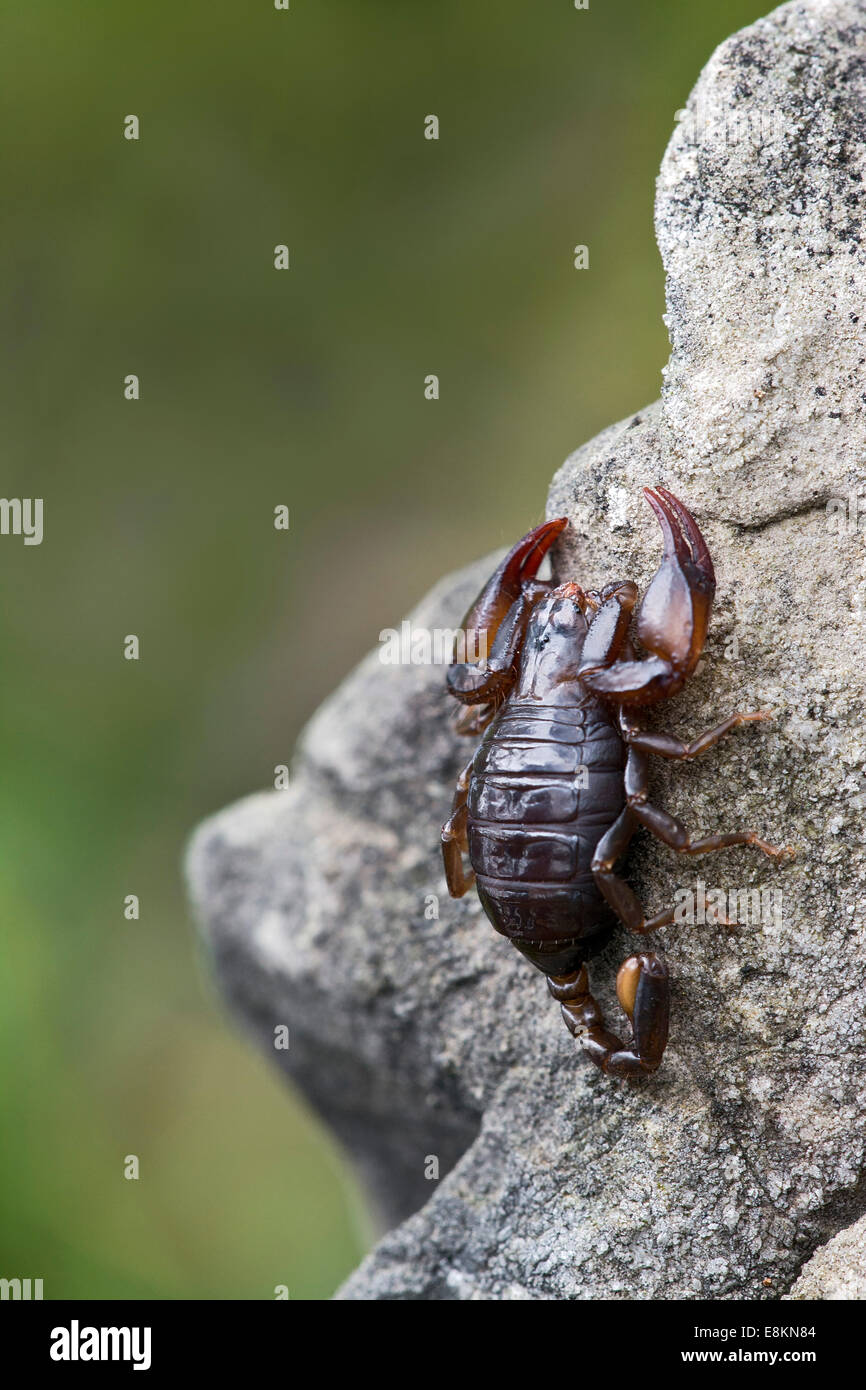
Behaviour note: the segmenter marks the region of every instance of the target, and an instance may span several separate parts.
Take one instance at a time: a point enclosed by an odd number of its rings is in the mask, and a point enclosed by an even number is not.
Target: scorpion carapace
[[[787,853],[746,830],[694,838],[683,824],[648,799],[648,754],[686,761],[706,751],[739,724],[771,718],[769,712],[735,713],[691,742],[643,728],[640,709],[676,694],[695,669],[704,644],[715,587],[713,565],[704,539],[688,509],[665,488],[643,489],[664,533],[663,558],[639,608],[634,631],[646,655],[638,655],[629,634],[639,589],[630,581],[615,581],[598,592],[536,578],[543,557],[568,524],[564,517],[536,527],[509,552],[464,618],[463,633],[475,636],[477,662],[454,661],[448,670],[447,689],[462,705],[456,728],[464,733],[486,734],[458,781],[451,817],[441,831],[448,892],[460,898],[475,881],[487,917],[547,978],[549,991],[560,1004],[565,1023],[597,1065],[612,1076],[639,1078],[658,1069],[668,1040],[669,976],[663,959],[651,951],[629,956],[618,971],[617,996],[632,1026],[628,1043],[609,1031],[589,988],[586,962],[600,950],[615,919],[640,936],[674,922],[673,908],[647,918],[634,892],[613,870],[640,825],[678,853],[694,856],[736,845],[753,845],[772,858]]]

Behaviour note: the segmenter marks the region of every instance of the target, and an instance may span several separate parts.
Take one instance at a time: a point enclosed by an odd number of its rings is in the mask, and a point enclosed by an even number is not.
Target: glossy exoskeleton
[[[668,1042],[669,976],[663,960],[652,951],[629,956],[618,971],[617,996],[632,1025],[628,1043],[609,1031],[589,990],[586,962],[604,945],[615,918],[641,936],[674,921],[673,908],[649,918],[614,866],[641,824],[678,853],[695,856],[732,846],[752,845],[774,858],[786,853],[747,830],[694,838],[681,822],[648,800],[647,754],[688,761],[711,747],[738,724],[770,718],[769,712],[735,713],[691,742],[642,727],[640,709],[675,695],[695,669],[704,644],[715,588],[713,565],[703,537],[687,508],[665,488],[643,489],[664,533],[663,558],[638,611],[635,633],[646,654],[638,656],[628,633],[639,590],[631,581],[616,581],[589,593],[573,582],[558,586],[535,577],[547,551],[569,523],[562,517],[531,530],[506,556],[464,618],[463,626],[486,654],[474,663],[456,660],[448,670],[448,691],[465,706],[456,724],[461,733],[487,733],[459,779],[452,814],[441,834],[449,893],[460,898],[475,881],[487,917],[545,976],[570,1030],[601,1070],[617,1077],[642,1077],[657,1070]]]

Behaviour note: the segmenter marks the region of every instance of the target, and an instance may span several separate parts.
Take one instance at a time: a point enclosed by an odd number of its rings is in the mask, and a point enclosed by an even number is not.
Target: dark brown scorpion
[[[670,986],[666,963],[651,951],[627,957],[617,975],[617,996],[632,1026],[630,1044],[609,1031],[589,988],[586,962],[605,944],[614,915],[631,931],[643,935],[675,921],[673,908],[647,918],[637,896],[612,869],[640,825],[680,854],[698,855],[736,845],[753,845],[775,859],[788,852],[764,842],[754,830],[693,837],[681,822],[648,800],[648,754],[685,761],[703,753],[739,724],[773,717],[768,712],[736,713],[690,742],[642,727],[639,710],[678,693],[695,668],[704,645],[715,587],[713,564],[703,537],[688,509],[664,487],[643,489],[664,533],[663,558],[637,613],[636,634],[647,655],[638,656],[628,633],[639,590],[631,581],[617,581],[596,592],[536,579],[543,557],[568,524],[564,517],[532,529],[505,557],[463,620],[463,633],[472,633],[486,655],[473,664],[455,659],[446,677],[449,692],[466,707],[456,724],[461,733],[487,733],[458,781],[452,813],[441,834],[449,894],[460,898],[474,882],[488,919],[542,972],[570,1030],[602,1072],[635,1079],[657,1070],[668,1039]]]

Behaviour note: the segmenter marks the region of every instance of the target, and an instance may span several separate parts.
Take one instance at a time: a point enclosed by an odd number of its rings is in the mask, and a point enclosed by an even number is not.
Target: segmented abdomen
[[[607,923],[608,913],[591,873],[591,862],[599,840],[623,809],[624,746],[602,707],[593,700],[584,706],[564,707],[507,704],[476,754],[468,799],[469,852],[482,902],[495,927],[506,936],[550,940],[589,935]]]

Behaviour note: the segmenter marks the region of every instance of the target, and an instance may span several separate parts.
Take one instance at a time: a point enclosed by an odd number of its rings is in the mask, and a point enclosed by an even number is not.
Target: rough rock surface
[[[866,1299],[866,1217],[863,1217],[852,1226],[841,1232],[825,1245],[819,1248],[807,1263],[786,1299],[795,1300],[810,1300],[815,1299],[841,1301]]]
[[[668,147],[658,184],[657,231],[666,271],[672,354],[661,402],[608,430],[569,458],[553,482],[547,513],[572,519],[555,570],[590,587],[620,576],[646,584],[659,558],[659,535],[640,486],[661,482],[690,503],[715,555],[719,591],[704,660],[687,691],[652,716],[655,727],[696,733],[735,709],[773,708],[776,723],[746,727],[693,765],[659,764],[652,795],[698,831],[753,826],[798,852],[781,867],[746,848],[686,861],[642,835],[630,857],[627,876],[653,912],[699,880],[726,892],[765,889],[762,914],[734,936],[707,925],[671,927],[658,935],[673,975],[673,1032],[662,1070],[643,1086],[609,1082],[580,1056],[536,972],[488,927],[474,893],[454,903],[446,895],[436,837],[467,747],[450,732],[440,666],[383,666],[374,652],[320,711],[303,737],[291,790],[252,797],[199,829],[188,861],[193,894],[224,991],[267,1048],[279,1023],[290,1026],[290,1051],[276,1053],[366,1169],[390,1220],[398,1222],[341,1290],[342,1298],[759,1298],[787,1292],[810,1252],[866,1209],[866,995],[863,603],[866,598],[866,525],[848,500],[866,495],[866,272],[863,241],[866,157],[866,0],[808,0],[784,6],[723,44],[707,66]],[[490,567],[487,561],[441,584],[412,617],[416,626],[452,628]],[[619,1022],[611,991],[616,965],[635,943],[621,931],[592,968],[598,995]],[[440,1179],[424,1176],[429,1156],[439,1156]]]

